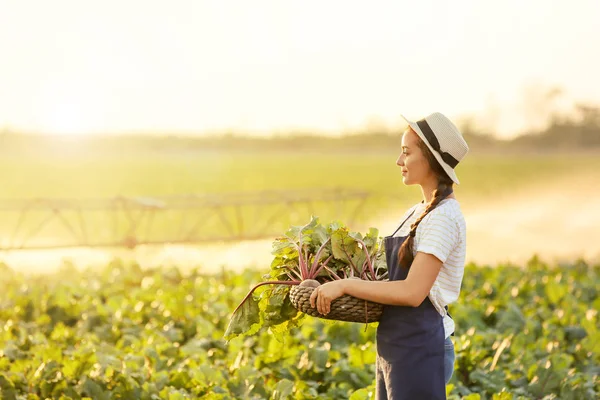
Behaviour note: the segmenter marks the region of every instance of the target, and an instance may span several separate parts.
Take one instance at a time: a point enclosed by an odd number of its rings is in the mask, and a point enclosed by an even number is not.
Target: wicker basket
[[[344,295],[332,301],[329,314],[325,315],[319,313],[316,308],[311,307],[310,302],[310,297],[315,288],[311,287],[292,286],[289,293],[290,299],[293,306],[300,311],[312,316],[326,319],[353,322],[360,322],[367,323],[380,321],[379,320],[383,311],[383,305],[378,303],[371,302],[347,295]]]

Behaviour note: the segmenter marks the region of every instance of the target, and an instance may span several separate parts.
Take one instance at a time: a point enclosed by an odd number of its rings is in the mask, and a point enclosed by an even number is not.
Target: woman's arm
[[[326,283],[316,289],[310,297],[311,306],[317,306],[318,311],[322,314],[327,314],[330,310],[330,302],[342,295],[347,294],[362,299],[388,305],[419,306],[428,295],[437,277],[442,265],[442,261],[428,253],[417,252],[406,280],[384,282],[353,279],[345,279]]]

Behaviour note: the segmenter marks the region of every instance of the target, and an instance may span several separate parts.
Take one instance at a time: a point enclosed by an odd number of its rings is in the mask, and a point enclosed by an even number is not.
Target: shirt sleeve
[[[421,252],[431,254],[444,263],[445,263],[448,257],[459,241],[459,231],[458,224],[449,216],[444,213],[437,213],[433,212],[419,224],[418,241],[416,248],[416,252]]]

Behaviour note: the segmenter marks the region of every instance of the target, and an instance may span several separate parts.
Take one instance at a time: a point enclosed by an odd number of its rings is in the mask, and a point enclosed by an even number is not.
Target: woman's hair
[[[446,173],[425,143],[419,137],[418,145],[427,160],[430,167],[434,172],[438,180],[438,187],[434,190],[432,200],[428,203],[426,208],[422,215],[412,224],[409,235],[400,248],[398,254],[399,264],[409,270],[414,258],[413,254],[414,240],[419,223],[424,219],[427,214],[437,207],[440,202],[452,193],[453,186],[453,182]]]

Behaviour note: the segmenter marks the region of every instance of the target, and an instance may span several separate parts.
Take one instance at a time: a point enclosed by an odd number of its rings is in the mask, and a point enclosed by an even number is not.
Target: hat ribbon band
[[[425,120],[418,120],[417,124],[430,144],[440,155],[443,160],[450,166],[454,168],[458,165],[458,161],[453,156],[446,152],[442,152],[439,142],[433,131]]]

